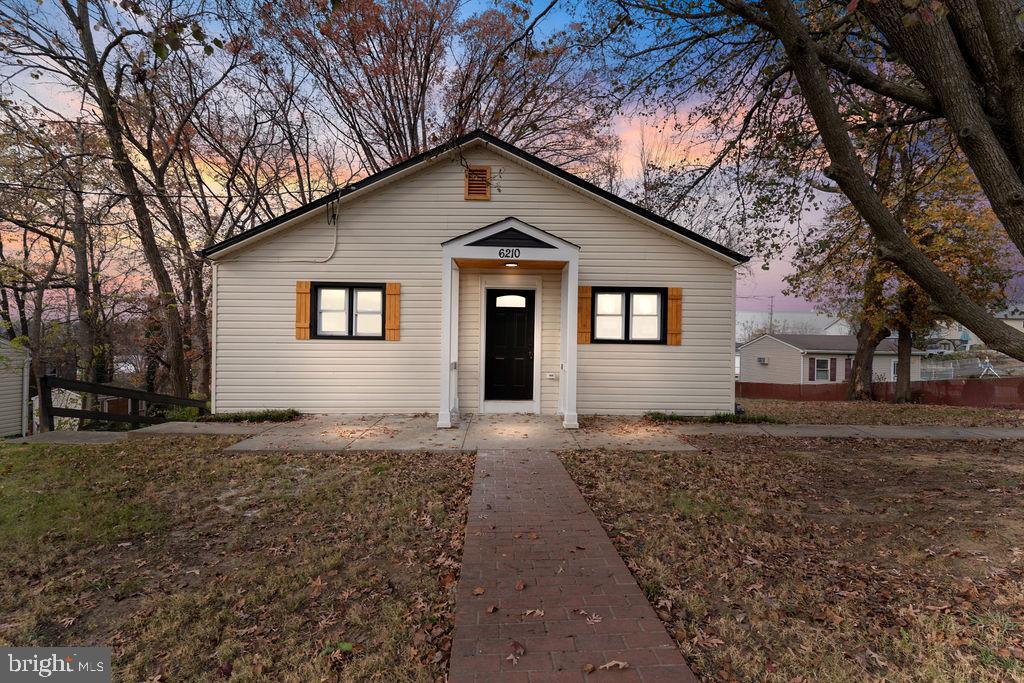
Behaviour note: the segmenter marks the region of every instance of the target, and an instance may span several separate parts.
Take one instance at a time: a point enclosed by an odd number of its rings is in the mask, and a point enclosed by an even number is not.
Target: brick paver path
[[[479,452],[469,510],[463,566],[457,590],[454,637],[449,680],[453,683],[526,681],[694,681],[682,656],[558,458],[550,451],[503,451]],[[601,666],[613,661],[629,663],[626,669],[600,670]],[[521,650],[516,663],[508,657]],[[597,670],[591,675],[584,672],[591,666]]]

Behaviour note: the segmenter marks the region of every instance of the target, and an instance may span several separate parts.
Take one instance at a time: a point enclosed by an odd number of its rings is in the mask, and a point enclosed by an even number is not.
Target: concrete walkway
[[[466,532],[463,565],[456,596],[455,629],[449,676],[451,683],[531,681],[694,681],[679,651],[558,458],[548,450],[484,450],[478,453]],[[628,664],[622,670],[613,661]]]
[[[474,452],[487,449],[530,448],[561,450],[580,448],[629,448],[637,450],[684,451],[695,450],[682,433],[647,423],[639,432],[635,429],[569,430],[563,428],[558,416],[514,415],[467,415],[452,429],[436,429],[436,416],[371,415],[367,416],[310,416],[294,422],[281,424],[230,447],[228,451],[311,451],[378,450],[413,451],[429,450]]]
[[[727,424],[712,424],[679,422],[655,423],[640,418],[610,417],[587,418],[580,430],[565,430],[557,416],[514,415],[466,415],[456,428],[437,430],[435,416],[370,415],[366,416],[309,416],[297,421],[275,425],[233,446],[227,450],[257,452],[280,451],[424,450],[476,452],[490,449],[525,448],[557,450],[605,448],[644,451],[681,451],[694,450],[689,437],[712,434],[725,434],[759,436],[904,439],[1024,439],[1024,428],[913,426]]]
[[[557,450],[577,449],[616,449],[642,451],[694,451],[690,437],[712,434],[794,437],[967,440],[986,439],[1024,439],[1024,428],[927,426],[719,424],[677,422],[655,423],[641,418],[604,416],[585,418],[582,429],[565,430],[557,416],[514,415],[466,415],[456,428],[437,430],[434,415],[395,415],[333,416],[317,415],[286,423],[204,423],[170,422],[128,432],[53,432],[16,440],[21,443],[104,443],[150,436],[209,435],[236,435],[250,437],[227,449],[244,452],[389,450],[400,451],[455,451],[474,452],[487,449],[530,448]]]

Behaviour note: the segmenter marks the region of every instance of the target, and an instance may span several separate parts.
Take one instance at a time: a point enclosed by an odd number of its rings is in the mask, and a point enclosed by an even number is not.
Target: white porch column
[[[557,410],[559,415],[566,415],[566,397],[567,377],[566,373],[567,361],[567,352],[566,333],[567,329],[569,292],[568,281],[569,276],[568,265],[566,261],[560,275],[560,328],[562,336],[560,340],[559,390]]]
[[[439,371],[439,404],[437,428],[452,428],[451,384],[452,372],[452,307],[453,290],[452,283],[453,262],[449,255],[444,254],[442,258],[442,285],[441,300],[442,304],[441,341]]]
[[[578,422],[576,401],[577,387],[577,356],[578,346],[577,342],[578,314],[578,253],[574,253],[567,264],[563,280],[563,304],[565,312],[563,323],[564,334],[562,344],[564,355],[563,379],[564,387],[563,426],[567,428],[578,428]]]
[[[451,277],[451,329],[450,336],[451,360],[449,376],[450,380],[450,398],[449,405],[453,421],[457,423],[460,418],[460,410],[458,397],[459,355],[460,299],[460,269],[453,261]]]

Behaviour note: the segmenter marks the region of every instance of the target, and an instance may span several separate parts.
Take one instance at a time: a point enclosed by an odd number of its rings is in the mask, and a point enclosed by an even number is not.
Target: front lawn
[[[1024,680],[1024,444],[1000,442],[931,442],[718,436],[693,439],[700,452],[661,454],[583,451],[564,454],[564,462],[699,677],[720,680],[820,681],[903,680]]]
[[[115,680],[413,680],[432,681],[444,678],[450,645],[454,586],[458,576],[473,458],[459,454],[381,453],[255,455],[223,453],[231,438],[132,440],[108,446],[0,446],[0,544],[7,549],[0,558],[5,590],[0,591],[0,646],[106,644],[113,647]]]
[[[766,417],[779,422],[798,424],[853,424],[876,425],[939,425],[965,427],[974,426],[1024,427],[1024,410],[963,407],[923,404],[897,404],[867,401],[837,401],[833,402],[815,401],[790,401],[770,399],[737,399],[748,414]]]

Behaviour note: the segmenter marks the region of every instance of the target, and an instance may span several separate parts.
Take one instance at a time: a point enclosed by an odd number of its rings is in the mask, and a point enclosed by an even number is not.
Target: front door
[[[533,400],[534,318],[535,291],[531,290],[514,290],[488,289],[486,297],[486,342],[485,347],[484,400]]]

